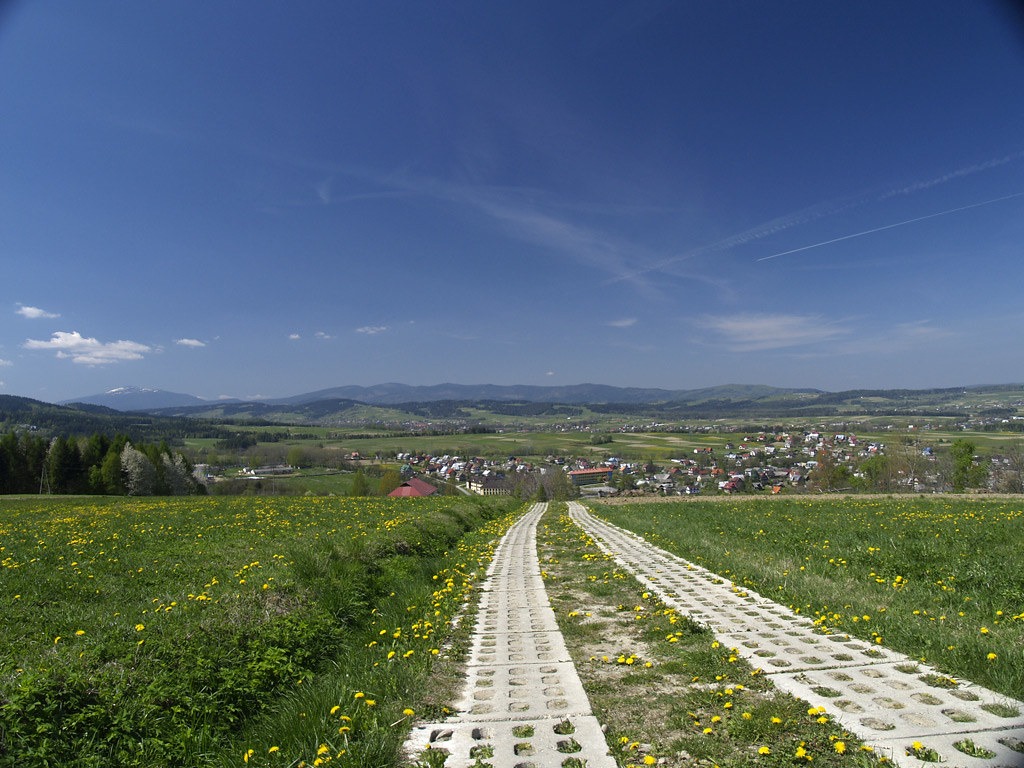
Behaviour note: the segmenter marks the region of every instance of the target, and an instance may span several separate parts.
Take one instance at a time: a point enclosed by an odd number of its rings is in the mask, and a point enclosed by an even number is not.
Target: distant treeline
[[[179,453],[174,453],[165,441],[158,444],[132,443],[125,434],[111,438],[99,432],[88,437],[62,436],[47,438],[24,430],[7,432],[0,439],[0,494],[31,493],[135,495],[184,495],[205,493],[205,487],[193,477],[191,464]]]

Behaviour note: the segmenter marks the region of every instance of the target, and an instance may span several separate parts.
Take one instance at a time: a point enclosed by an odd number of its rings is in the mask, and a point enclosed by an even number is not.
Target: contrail
[[[808,250],[898,227],[950,214],[988,205],[1014,198],[1024,196],[1024,191],[1001,197],[935,213],[879,227],[817,243],[789,250],[758,258],[758,262]]]

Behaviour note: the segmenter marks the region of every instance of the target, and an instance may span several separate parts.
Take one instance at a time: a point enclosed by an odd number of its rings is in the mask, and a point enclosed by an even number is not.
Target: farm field
[[[293,765],[346,755],[354,765],[387,764],[413,714],[440,707],[423,684],[445,639],[446,629],[490,558],[494,540],[518,514],[519,504],[507,499],[186,498],[182,499],[5,498],[0,507],[0,766],[128,766]]]
[[[731,580],[739,588],[748,588],[813,618],[824,632],[840,631],[896,649],[940,669],[953,680],[962,677],[1018,699],[1024,691],[1024,560],[1020,555],[1024,541],[1024,506],[1017,500],[875,496],[871,497],[733,500],[649,504],[593,505],[595,512],[609,521],[642,535],[653,543]]]

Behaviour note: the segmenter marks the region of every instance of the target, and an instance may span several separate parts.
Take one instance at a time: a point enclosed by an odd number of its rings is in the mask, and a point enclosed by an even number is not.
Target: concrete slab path
[[[509,768],[615,768],[601,728],[592,710],[557,624],[544,587],[536,547],[537,523],[548,505],[536,504],[510,528],[498,547],[484,583],[467,666],[467,680],[454,716],[442,722],[417,725],[406,742],[405,753],[415,759],[427,748],[448,751],[445,768],[465,768],[481,765]]]
[[[1024,703],[964,681],[955,689],[932,687],[921,679],[936,672],[915,660],[881,646],[875,646],[845,634],[825,635],[816,630],[812,621],[748,589],[736,589],[731,582],[648,543],[643,538],[594,517],[582,504],[571,502],[570,516],[598,545],[668,605],[713,630],[718,640],[766,672],[778,688],[826,710],[834,720],[901,766],[917,768],[928,764],[906,754],[906,748],[917,741],[939,753],[943,768],[1019,768],[1024,765],[1024,755],[1019,750],[1024,739]],[[969,756],[953,745],[966,739],[993,754],[987,758]]]

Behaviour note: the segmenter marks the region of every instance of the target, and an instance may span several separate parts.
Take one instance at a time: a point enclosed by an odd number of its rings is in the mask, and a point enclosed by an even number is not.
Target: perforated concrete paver
[[[619,564],[667,604],[712,630],[719,641],[764,671],[779,688],[825,710],[843,726],[901,766],[920,768],[925,763],[905,752],[916,741],[938,753],[945,768],[1021,768],[1024,764],[1024,703],[963,681],[952,689],[928,683],[948,678],[900,653],[843,634],[827,635],[817,632],[811,620],[648,543],[642,538],[590,515],[581,504],[570,503],[570,516]],[[988,751],[988,757],[971,755],[971,744]]]
[[[567,650],[545,591],[536,550],[536,526],[547,505],[537,504],[512,526],[498,547],[483,586],[467,666],[467,679],[454,716],[443,722],[418,725],[405,744],[405,752],[414,760],[427,748],[448,751],[445,768],[461,768],[484,764],[499,768],[614,768],[600,724],[592,713],[589,702]]]

